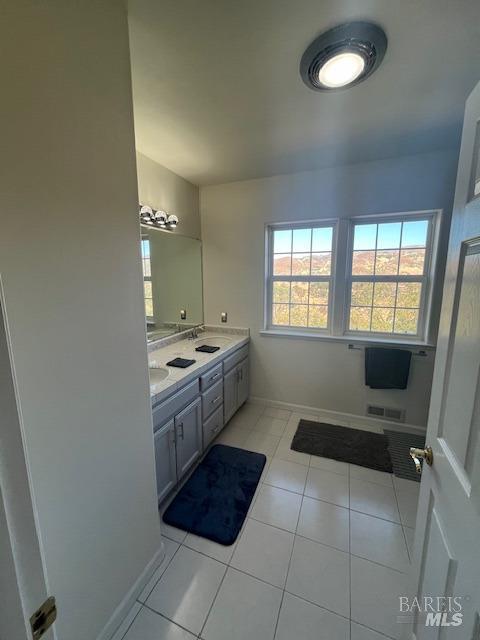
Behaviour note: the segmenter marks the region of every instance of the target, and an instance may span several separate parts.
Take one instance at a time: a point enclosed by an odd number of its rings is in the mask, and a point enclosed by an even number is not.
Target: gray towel
[[[402,349],[370,347],[365,349],[365,384],[371,388],[376,389],[405,389],[407,388],[412,351]]]

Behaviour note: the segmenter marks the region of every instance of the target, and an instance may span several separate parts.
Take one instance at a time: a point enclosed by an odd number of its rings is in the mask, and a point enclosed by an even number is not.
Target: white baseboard
[[[423,426],[378,419],[368,416],[364,416],[303,405],[289,403],[253,396],[251,396],[248,401],[253,404],[275,407],[284,409],[299,413],[313,415],[326,421],[331,420],[339,423],[343,423],[347,426],[358,426],[358,428],[388,429],[390,430],[408,432],[425,435],[427,427]]]
[[[152,576],[154,572],[160,565],[163,561],[165,557],[165,547],[163,542],[161,542],[161,547],[154,555],[113,613],[111,617],[97,638],[97,640],[111,640],[127,615],[136,602],[137,598],[141,593],[143,589]]]

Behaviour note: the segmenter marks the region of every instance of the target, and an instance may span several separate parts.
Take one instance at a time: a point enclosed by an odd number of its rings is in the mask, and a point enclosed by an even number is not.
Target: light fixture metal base
[[[325,32],[316,38],[308,47],[302,57],[300,65],[300,74],[305,84],[310,88],[317,91],[337,91],[352,87],[368,78],[380,65],[384,57],[387,47],[387,38],[384,31],[379,25],[369,22],[358,21],[339,25]],[[356,53],[364,59],[365,64],[362,73],[351,82],[342,86],[334,87],[324,85],[320,82],[319,73],[324,64],[333,57],[346,52]]]

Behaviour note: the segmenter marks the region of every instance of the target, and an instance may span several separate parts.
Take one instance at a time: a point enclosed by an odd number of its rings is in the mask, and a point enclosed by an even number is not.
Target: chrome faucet
[[[188,339],[192,340],[198,338],[198,327],[193,327],[190,332]]]

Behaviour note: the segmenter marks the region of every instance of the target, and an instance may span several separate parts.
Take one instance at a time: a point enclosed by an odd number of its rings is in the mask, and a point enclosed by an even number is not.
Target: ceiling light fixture
[[[140,224],[152,226],[161,229],[170,231],[176,228],[179,222],[178,216],[171,214],[170,215],[163,211],[159,210],[155,210],[148,206],[140,204],[139,214],[140,218]]]
[[[387,38],[382,28],[375,24],[367,22],[351,22],[333,28],[316,38],[308,47],[302,57],[300,65],[300,74],[306,85],[317,91],[329,91],[349,87],[361,82],[371,75],[378,67],[383,59],[387,46]]]

